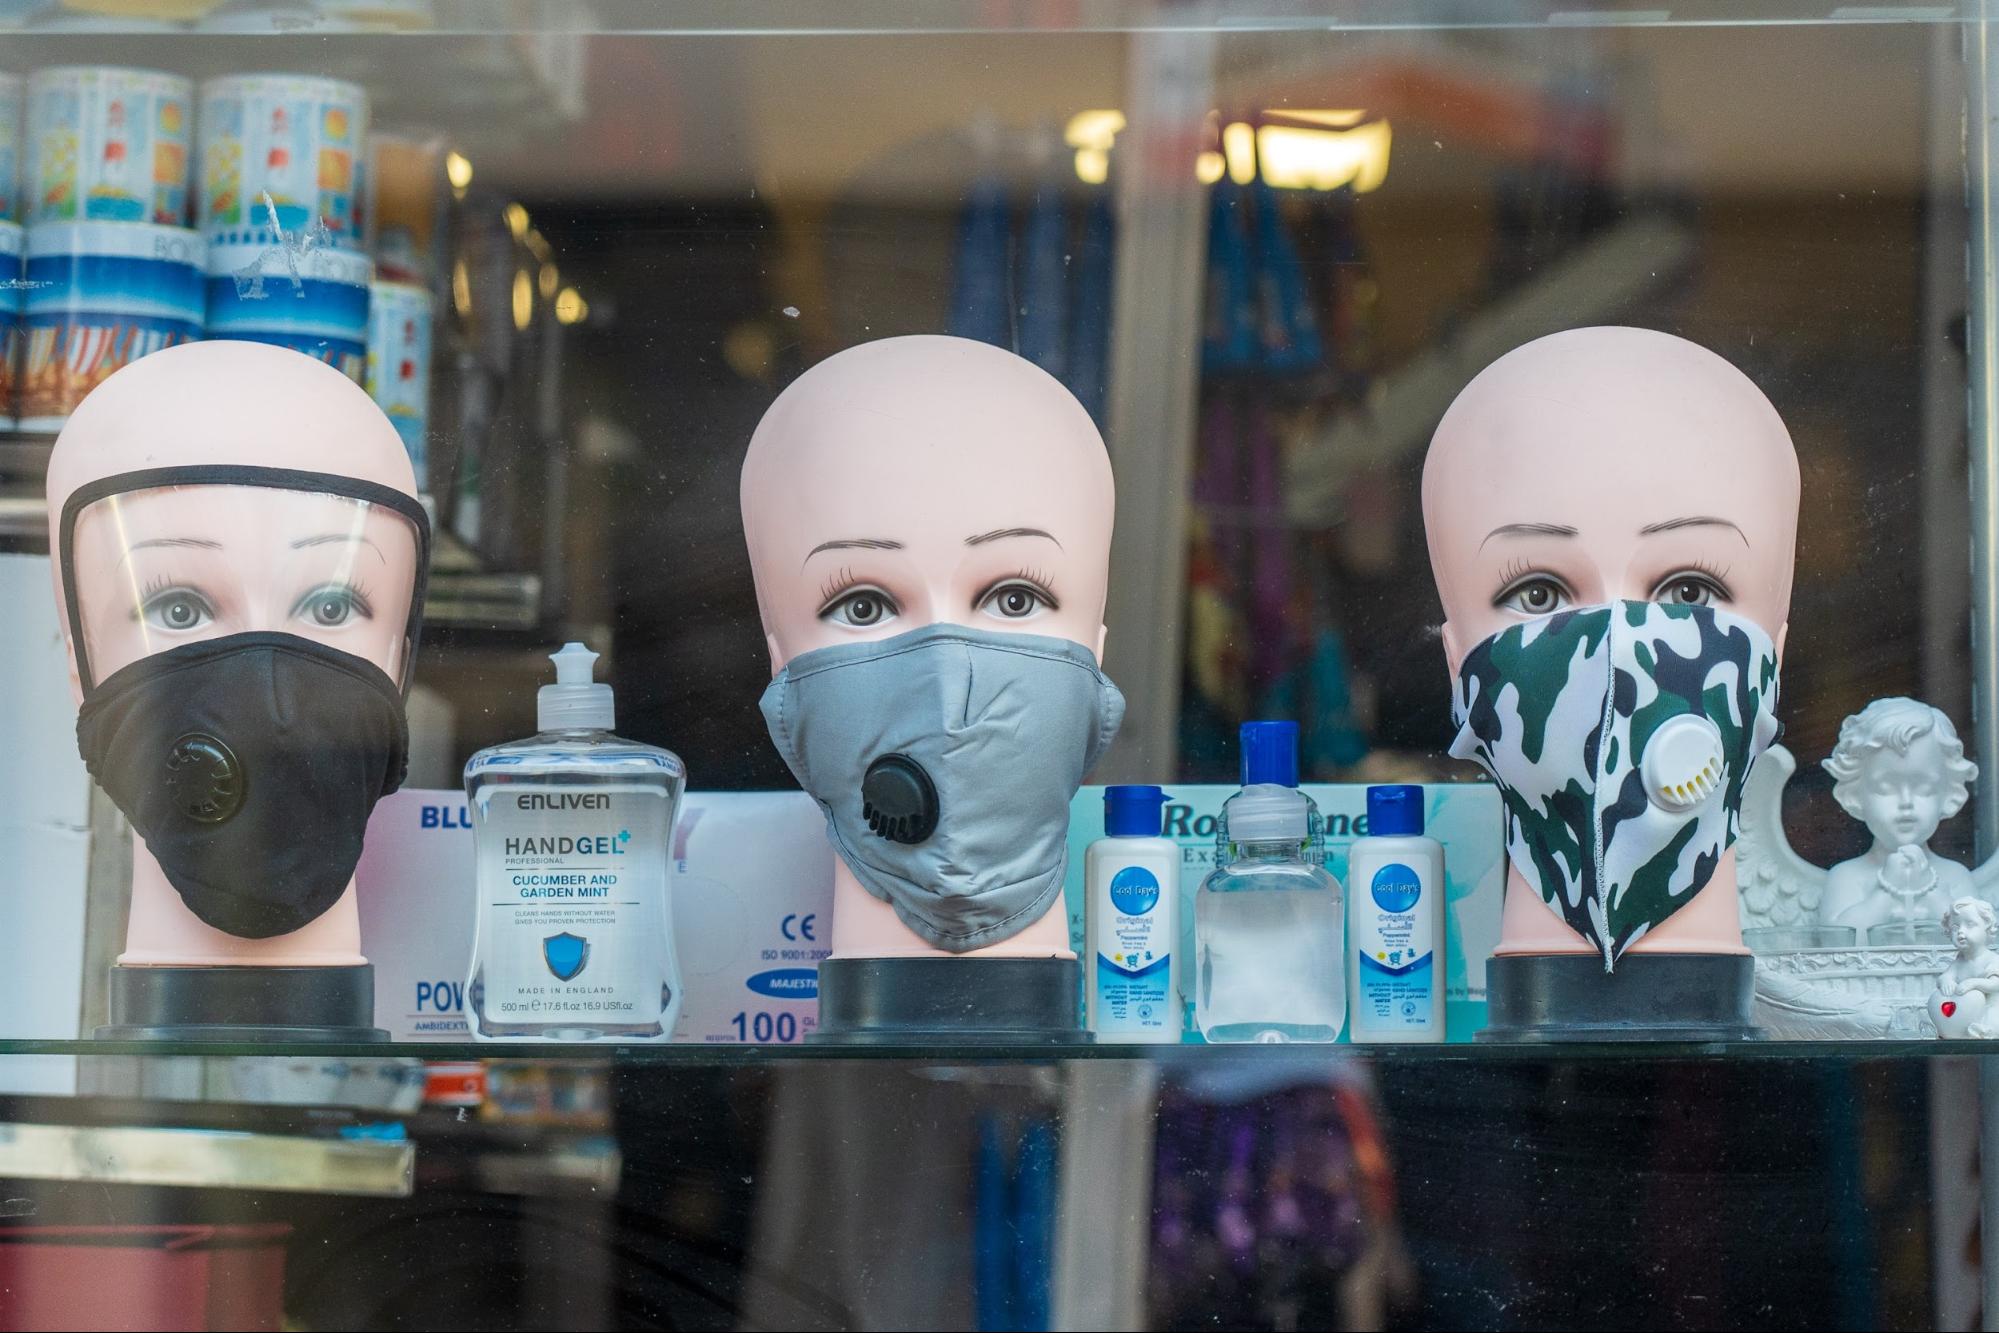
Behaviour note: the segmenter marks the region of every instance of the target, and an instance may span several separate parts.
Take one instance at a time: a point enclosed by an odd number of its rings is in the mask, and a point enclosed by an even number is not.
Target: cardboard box
[[[74,707],[47,556],[0,555],[0,602],[13,610],[13,624],[0,641],[0,678],[8,687],[0,697],[0,734],[8,738],[10,763],[0,770],[0,846],[10,872],[0,889],[0,919],[13,946],[9,966],[0,969],[0,1034],[12,1038],[76,1038],[79,1034],[89,845],[89,778],[77,750]],[[74,1061],[69,1056],[18,1057],[0,1064],[0,1093],[67,1093],[75,1090]]]
[[[817,964],[824,955],[831,894],[831,854],[819,808],[801,792],[687,794],[675,830],[670,884],[675,944],[683,979],[684,1002],[673,1041],[779,1044],[798,1041],[817,1024]],[[474,848],[468,804],[463,791],[404,789],[376,805],[357,875],[364,952],[376,969],[376,1024],[401,1041],[466,1041],[463,994],[474,938]]]

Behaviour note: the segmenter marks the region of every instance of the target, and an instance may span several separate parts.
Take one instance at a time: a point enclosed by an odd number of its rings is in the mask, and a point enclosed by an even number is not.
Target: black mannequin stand
[[[99,1040],[290,1044],[343,1044],[387,1041],[387,1033],[373,1026],[374,974],[370,964],[339,967],[181,967],[113,966],[110,976],[110,1023],[95,1030]]]
[[[1750,955],[1627,953],[1610,973],[1594,955],[1496,955],[1487,961],[1488,1026],[1478,1034],[1478,1041],[1500,1042],[1714,1041],[1753,1040],[1762,1035],[1753,1022],[1754,960]]]
[[[1075,958],[961,958],[960,957],[830,958],[819,964],[820,1028],[808,1039],[814,1043],[865,1046],[900,1045],[1080,1045],[1092,1039],[1080,1023],[1081,965]]]

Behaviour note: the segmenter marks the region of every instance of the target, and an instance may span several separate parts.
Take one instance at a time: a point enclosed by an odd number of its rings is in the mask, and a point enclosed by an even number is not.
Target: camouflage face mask
[[[1450,753],[1482,765],[1503,791],[1509,857],[1521,874],[1571,926],[1601,949],[1607,971],[1631,944],[1687,903],[1710,879],[1721,855],[1736,841],[1741,794],[1751,764],[1776,737],[1777,652],[1758,625],[1717,608],[1630,601],[1560,612],[1515,626],[1476,644],[1464,659],[1454,686],[1453,715],[1459,729]]]

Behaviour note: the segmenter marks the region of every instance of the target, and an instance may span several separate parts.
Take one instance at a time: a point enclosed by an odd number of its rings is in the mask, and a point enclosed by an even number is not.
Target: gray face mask
[[[1069,802],[1113,737],[1123,717],[1124,699],[1085,647],[1063,639],[935,624],[882,640],[832,646],[801,654],[773,679],[760,702],[773,741],[800,784],[824,808],[833,845],[865,889],[891,905],[911,931],[939,948],[959,953],[1006,939],[1038,920],[1064,889]]]

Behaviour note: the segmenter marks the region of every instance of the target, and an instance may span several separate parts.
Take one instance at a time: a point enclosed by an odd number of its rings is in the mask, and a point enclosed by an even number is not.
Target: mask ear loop
[[[74,574],[73,547],[74,530],[82,510],[99,501],[146,489],[208,485],[258,487],[325,494],[355,500],[395,512],[411,522],[416,545],[415,573],[409,615],[404,634],[405,656],[396,686],[406,698],[413,683],[430,572],[432,535],[428,513],[419,502],[394,488],[355,478],[300,470],[238,465],[196,465],[139,470],[101,478],[75,490],[66,501],[58,523],[56,551],[79,684],[86,699],[94,688]]]

